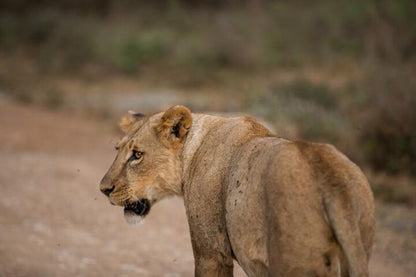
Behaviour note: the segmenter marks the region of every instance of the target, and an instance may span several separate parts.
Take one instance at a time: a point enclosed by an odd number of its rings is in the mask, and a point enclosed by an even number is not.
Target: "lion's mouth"
[[[129,213],[133,212],[135,214],[139,216],[143,216],[147,214],[149,212],[150,208],[150,204],[148,200],[146,199],[141,199],[137,201],[132,203],[127,203],[124,208],[124,213]]]

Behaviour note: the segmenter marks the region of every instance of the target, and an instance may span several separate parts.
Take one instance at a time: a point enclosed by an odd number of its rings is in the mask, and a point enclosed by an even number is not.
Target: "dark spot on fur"
[[[137,119],[144,117],[145,117],[145,115],[140,113],[136,113],[132,114],[133,117]]]
[[[329,258],[330,257],[325,257],[325,264],[328,268],[329,267],[331,266],[331,262]]]
[[[237,188],[240,186],[240,181],[238,179],[236,184]]]
[[[239,193],[242,194],[244,192],[241,190],[239,190]]]

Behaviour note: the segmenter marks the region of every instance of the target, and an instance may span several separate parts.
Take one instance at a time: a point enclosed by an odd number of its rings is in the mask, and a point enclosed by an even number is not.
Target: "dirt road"
[[[0,276],[193,276],[193,257],[183,203],[181,199],[177,198],[164,201],[155,206],[143,224],[139,226],[131,226],[124,223],[122,208],[111,206],[98,189],[99,182],[115,155],[113,147],[117,137],[112,127],[102,122],[63,112],[53,112],[27,106],[21,106],[0,97],[0,182],[2,190],[0,194]],[[410,276],[408,271],[403,270],[402,265],[391,260],[389,255],[376,247],[371,266],[372,276]],[[237,268],[236,276],[244,276],[241,269]]]

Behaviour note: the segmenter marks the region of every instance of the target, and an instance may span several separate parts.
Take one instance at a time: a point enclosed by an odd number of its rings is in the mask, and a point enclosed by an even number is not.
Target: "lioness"
[[[249,276],[368,276],[368,265],[374,233],[374,203],[371,189],[360,169],[331,145],[290,141],[277,137],[255,120],[247,117],[227,118],[203,114],[193,114],[185,106],[174,106],[163,113],[147,116],[131,113],[122,118],[121,127],[126,134],[117,144],[118,153],[112,165],[101,181],[100,189],[110,200],[112,204],[123,206],[126,222],[136,223],[147,214],[154,203],[169,195],[179,195],[184,197],[195,260],[195,276],[233,276],[233,257]]]

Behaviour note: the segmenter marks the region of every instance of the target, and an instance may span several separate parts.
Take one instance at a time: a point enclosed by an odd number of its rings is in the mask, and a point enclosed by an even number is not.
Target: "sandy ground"
[[[98,189],[99,182],[115,156],[113,146],[118,137],[107,123],[63,112],[53,112],[16,104],[0,97],[0,184],[2,190],[0,194],[0,276],[193,276],[193,257],[182,199],[176,198],[163,201],[155,206],[141,226],[131,226],[124,223],[122,208],[111,206]],[[378,231],[373,258],[370,265],[371,276],[415,276],[415,266],[409,259],[416,256],[413,248],[415,240],[407,235],[416,233],[416,213],[412,210],[381,206],[385,214],[395,211],[392,228],[386,220]],[[404,258],[393,250],[399,240],[393,227],[397,227],[397,218],[403,218],[402,223],[407,231],[400,241],[403,245],[412,245]],[[244,276],[240,268],[236,267],[236,276]]]

